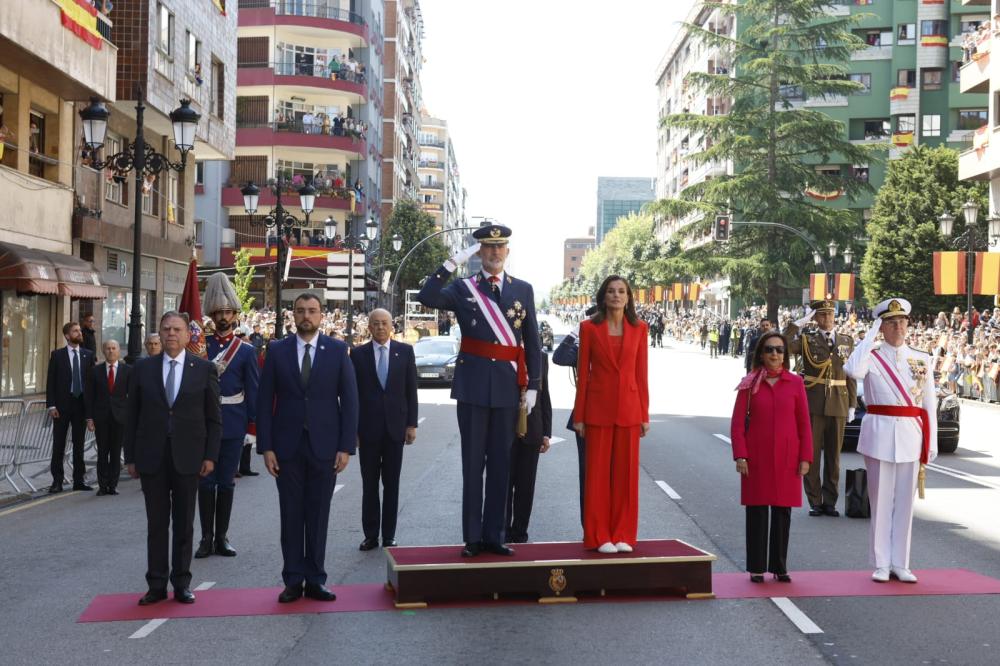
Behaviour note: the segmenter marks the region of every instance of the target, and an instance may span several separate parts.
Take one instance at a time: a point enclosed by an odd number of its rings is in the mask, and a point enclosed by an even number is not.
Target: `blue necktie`
[[[82,380],[80,372],[79,353],[78,349],[73,349],[72,368],[72,395],[74,398],[78,398],[83,394]]]
[[[384,346],[378,346],[379,356],[377,363],[377,375],[380,383],[383,389],[386,389],[388,371],[387,352]]]
[[[174,403],[176,395],[175,376],[175,370],[177,362],[176,360],[171,360],[166,382],[166,393],[168,405],[172,407]]]

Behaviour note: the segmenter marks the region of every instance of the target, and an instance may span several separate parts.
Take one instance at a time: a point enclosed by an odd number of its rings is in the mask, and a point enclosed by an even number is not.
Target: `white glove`
[[[880,331],[882,320],[877,317],[873,322],[866,336],[866,340],[874,341],[875,337]]]
[[[468,260],[480,250],[480,244],[478,242],[461,250],[454,255],[451,260],[456,266],[465,264]]]
[[[798,328],[802,328],[812,320],[814,312],[808,306],[805,311],[805,315],[801,318],[795,321],[794,323]]]
[[[855,408],[849,408],[848,412],[847,421],[849,423],[853,422],[855,418],[855,412],[856,412]]]
[[[256,435],[251,434],[247,434],[244,440],[244,444],[251,444],[251,445],[255,444],[257,439]]]
[[[537,390],[532,389],[528,389],[525,394],[525,401],[529,415],[531,413],[536,403],[537,399]]]

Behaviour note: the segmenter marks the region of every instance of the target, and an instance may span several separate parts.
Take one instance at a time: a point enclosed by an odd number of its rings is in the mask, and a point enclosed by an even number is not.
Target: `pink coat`
[[[813,448],[811,426],[806,394],[802,378],[786,370],[772,387],[767,381],[761,382],[758,392],[752,396],[749,431],[745,432],[744,427],[749,389],[738,390],[731,423],[731,436],[734,458],[747,458],[749,474],[741,477],[741,504],[748,506],[763,505],[798,507],[802,504],[803,484],[798,472],[799,462],[813,462]]]

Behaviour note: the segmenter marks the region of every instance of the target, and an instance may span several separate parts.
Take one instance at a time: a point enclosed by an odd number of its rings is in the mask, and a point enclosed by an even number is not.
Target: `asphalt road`
[[[794,599],[794,605],[823,632],[805,635],[771,600],[601,603],[549,606],[530,605],[310,615],[171,620],[152,629],[145,621],[78,625],[76,618],[97,594],[143,591],[145,523],[138,483],[122,482],[118,498],[70,493],[0,510],[0,582],[4,595],[0,619],[0,663],[118,663],[367,664],[394,662],[460,664],[480,662],[605,664],[609,663],[786,664],[817,663],[996,663],[1000,634],[1000,598],[994,596]],[[743,513],[738,501],[738,482],[725,436],[741,363],[731,359],[713,360],[696,348],[678,345],[650,353],[653,431],[642,443],[640,538],[676,537],[718,554],[715,571],[736,572],[743,570]],[[1000,579],[1000,530],[992,513],[1000,484],[995,432],[1000,409],[965,407],[959,454],[941,457],[928,479],[928,499],[918,503],[913,546],[913,568],[962,567]],[[401,544],[448,544],[460,542],[460,466],[454,407],[446,389],[421,389],[421,422],[416,443],[404,455],[398,537]],[[240,554],[234,559],[214,557],[193,562],[194,583],[236,588],[280,585],[277,494],[270,477],[240,479],[230,538]],[[553,366],[551,374],[557,436],[566,437],[541,458],[530,534],[533,540],[579,540],[576,450],[570,433],[562,429],[574,394],[567,370]],[[331,586],[382,582],[386,577],[382,551],[359,552],[361,488],[357,460],[352,460],[333,499],[327,560]],[[809,517],[801,510],[793,512],[790,563],[791,570],[850,569],[867,578],[867,521]],[[844,454],[843,469],[862,466],[858,455]],[[679,499],[672,499],[656,481],[664,481]]]

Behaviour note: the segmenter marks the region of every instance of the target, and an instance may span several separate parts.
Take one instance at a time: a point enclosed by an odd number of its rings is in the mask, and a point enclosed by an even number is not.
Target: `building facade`
[[[462,187],[455,149],[448,128],[447,121],[422,113],[420,117],[418,173],[419,195],[422,208],[433,217],[438,230],[459,228],[466,226],[465,200],[467,195]],[[445,234],[445,243],[451,252],[458,249],[465,237],[462,232]]]
[[[580,273],[580,268],[585,254],[596,247],[596,241],[594,237],[588,237],[584,238],[567,238],[564,242],[564,267],[563,280],[570,280],[578,277]]]
[[[0,101],[0,197],[6,206],[0,223],[0,311],[4,335],[0,347],[0,398],[44,393],[49,351],[64,344],[60,327],[80,313],[98,308],[107,291],[90,260],[79,259],[80,242],[74,235],[74,210],[85,203],[93,205],[95,201],[75,192],[80,183],[97,175],[77,165],[79,121],[75,113],[79,104],[86,105],[91,95],[104,100],[114,100],[118,49],[112,35],[112,21],[106,13],[86,10],[72,13],[64,22],[62,3],[42,0],[0,3]]]
[[[650,178],[608,177],[599,177],[597,192],[596,243],[601,243],[607,233],[613,229],[620,217],[640,212],[643,206],[655,199],[655,180]]]

